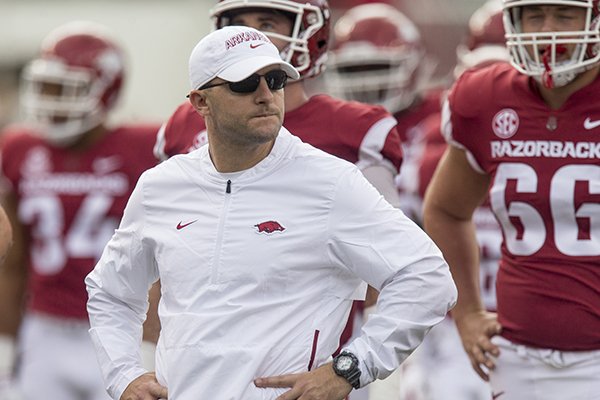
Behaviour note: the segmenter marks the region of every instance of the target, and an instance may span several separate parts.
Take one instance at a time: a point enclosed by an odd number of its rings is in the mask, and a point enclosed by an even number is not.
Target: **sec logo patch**
[[[496,114],[493,119],[492,124],[492,128],[497,137],[504,139],[507,139],[511,137],[517,132],[519,125],[519,118],[516,112],[512,109],[503,109]]]

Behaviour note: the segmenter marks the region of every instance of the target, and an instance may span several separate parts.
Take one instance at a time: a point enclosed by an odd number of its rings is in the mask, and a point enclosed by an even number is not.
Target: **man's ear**
[[[194,90],[190,92],[189,96],[189,100],[193,107],[200,115],[205,116],[208,110],[206,94],[201,91]]]

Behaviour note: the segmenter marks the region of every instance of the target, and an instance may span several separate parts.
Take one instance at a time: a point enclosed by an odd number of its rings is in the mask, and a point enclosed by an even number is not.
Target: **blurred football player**
[[[325,81],[330,94],[351,101],[358,101],[382,106],[392,113],[398,122],[398,129],[403,150],[402,177],[413,176],[414,143],[419,135],[417,126],[421,119],[432,113],[440,110],[439,91],[423,92],[423,83],[431,75],[433,64],[427,59],[419,31],[412,21],[392,5],[381,3],[370,3],[351,7],[337,21],[334,28],[334,45],[329,58]],[[376,382],[369,387],[371,399],[423,399],[423,378],[414,353],[394,374],[384,381]],[[352,332],[344,331],[344,340],[359,333],[363,321],[377,297],[377,292],[370,288],[365,302],[356,304]],[[401,209],[414,221],[416,213],[416,204],[406,188],[402,187],[399,192]],[[406,182],[415,182],[407,177]],[[353,394],[357,399],[359,393]]]
[[[416,25],[394,6],[383,3],[370,3],[352,7],[341,16],[334,27],[334,45],[325,75],[328,89],[333,95],[346,99],[381,105],[391,112],[398,121],[397,129],[401,140],[404,157],[402,172],[397,178],[400,191],[400,206],[407,215],[414,219],[418,211],[418,205],[410,194],[416,192],[414,185],[416,172],[414,162],[419,151],[415,145],[421,136],[419,123],[431,113],[440,112],[442,88],[428,89],[423,88],[432,75],[435,65],[425,52],[420,33]]]
[[[571,400],[600,398],[600,239],[598,228],[600,178],[598,124],[600,117],[597,97],[600,54],[599,5],[597,0],[552,1],[544,0],[503,0],[504,24],[511,64],[497,63],[486,68],[467,71],[456,82],[444,107],[442,128],[449,145],[426,193],[424,216],[426,229],[441,247],[450,265],[459,289],[459,302],[453,313],[464,347],[476,372],[491,383],[493,399]],[[497,277],[497,314],[486,310],[480,294],[478,249],[473,221],[475,211],[488,195],[492,209],[503,231],[500,266]]]
[[[89,326],[86,310],[87,296],[83,279],[93,268],[105,245],[118,225],[128,198],[140,174],[155,163],[152,150],[157,125],[108,127],[106,121],[120,94],[124,76],[124,56],[121,49],[105,28],[88,22],[73,22],[55,29],[43,40],[40,55],[25,67],[22,85],[22,107],[27,124],[9,128],[1,137],[1,170],[3,177],[3,200],[14,230],[14,245],[4,264],[0,284],[0,340],[10,348],[17,334],[19,347],[18,382],[25,399],[97,400],[108,399],[88,332]],[[0,354],[9,358],[12,350]]]

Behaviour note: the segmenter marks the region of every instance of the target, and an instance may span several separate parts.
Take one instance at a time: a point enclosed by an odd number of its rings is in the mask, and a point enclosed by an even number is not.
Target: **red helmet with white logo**
[[[511,63],[519,72],[533,77],[547,87],[558,87],[563,86],[572,81],[576,76],[597,64],[600,60],[600,33],[599,0],[503,0],[504,24],[506,32],[507,44],[511,59]],[[522,7],[539,5],[575,7],[585,10],[585,21],[580,30],[565,32],[557,31],[523,32],[521,19]],[[565,60],[560,60],[561,56],[566,53],[568,45],[575,45],[570,57]]]
[[[89,22],[72,22],[58,28],[50,33],[42,43],[40,55],[26,66],[22,77],[23,81],[21,99],[23,110],[28,119],[42,125],[42,133],[46,135],[47,139],[58,144],[68,144],[74,141],[84,133],[99,125],[105,120],[107,112],[114,106],[120,92],[124,75],[124,62],[122,53],[105,28]]]
[[[407,107],[414,101],[423,71],[425,53],[420,34],[415,24],[401,12],[392,6],[384,3],[369,3],[350,8],[337,22],[334,29],[334,48],[331,52],[327,80],[329,91],[334,95],[349,100],[355,100],[383,106],[394,113]]]
[[[509,57],[506,45],[503,21],[502,4],[500,0],[488,0],[485,4],[474,12],[469,20],[468,29],[468,34],[464,43],[460,44],[457,48],[457,65],[455,69],[455,76],[459,75],[466,69],[487,64],[498,61],[508,61]]]
[[[291,15],[293,19],[292,31],[289,36],[270,32],[264,32],[268,37],[281,39],[287,42],[288,46],[282,50],[280,54],[283,60],[292,64],[299,72],[302,79],[318,75],[324,69],[327,58],[330,24],[330,10],[326,0],[220,0],[218,4],[209,13],[214,20],[216,29],[230,25],[230,13],[242,11],[246,9],[271,9]]]

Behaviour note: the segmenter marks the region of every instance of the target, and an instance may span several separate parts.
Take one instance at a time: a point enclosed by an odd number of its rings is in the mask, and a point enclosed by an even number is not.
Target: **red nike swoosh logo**
[[[255,44],[250,44],[250,48],[253,49],[254,49],[261,46],[265,44],[266,43],[261,43],[254,45]]]
[[[176,230],[180,230],[194,223],[195,222],[197,222],[197,220],[195,220],[184,224],[182,224],[182,221],[179,222],[176,228],[178,229]]]
[[[496,394],[497,393],[492,393],[492,399],[496,399],[503,395],[506,392],[502,391],[500,392]]]

